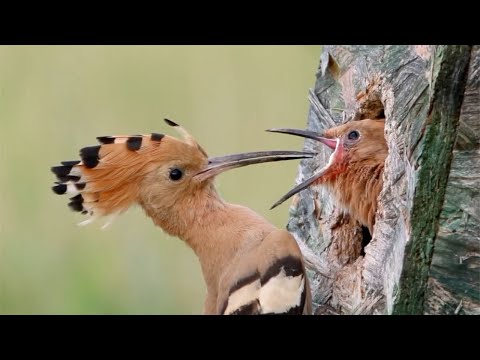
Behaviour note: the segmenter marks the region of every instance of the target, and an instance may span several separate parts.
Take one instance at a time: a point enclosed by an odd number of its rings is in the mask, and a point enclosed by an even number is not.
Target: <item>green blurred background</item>
[[[182,241],[168,236],[137,208],[132,208],[105,230],[100,229],[101,221],[82,227],[75,225],[85,217],[68,209],[67,198],[54,195],[50,189],[55,179],[49,168],[63,160],[77,160],[80,147],[96,144],[95,137],[100,135],[162,132],[178,136],[161,121],[165,116],[179,122],[193,134],[211,156],[248,151],[279,149],[301,150],[303,142],[300,138],[264,133],[268,127],[306,127],[308,89],[313,86],[320,53],[320,46],[0,46],[0,313],[13,314],[198,314],[202,312],[205,289],[199,264],[194,254]],[[216,181],[223,199],[251,207],[279,227],[284,227],[287,221],[289,201],[271,212],[268,207],[294,185],[298,160],[242,168],[220,175]]]

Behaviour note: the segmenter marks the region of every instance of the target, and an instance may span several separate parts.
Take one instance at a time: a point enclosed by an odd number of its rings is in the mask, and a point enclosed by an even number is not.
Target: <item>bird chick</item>
[[[329,188],[340,206],[363,225],[367,227],[372,235],[377,207],[377,198],[383,186],[383,173],[385,160],[388,154],[388,149],[384,135],[385,120],[364,119],[366,120],[354,121],[326,130],[323,134],[303,130],[279,128],[266,130],[272,132],[289,134],[317,140],[333,150],[327,165],[321,169],[311,177],[300,184],[290,191],[271,207],[274,208],[295,194],[312,185],[323,185]]]
[[[249,208],[224,201],[217,192],[214,185],[215,176],[227,170],[258,163],[313,157],[313,153],[290,151],[269,151],[238,154],[209,158],[205,151],[185,129],[167,118],[166,123],[179,131],[184,140],[162,134],[97,137],[101,145],[86,147],[80,150],[80,161],[67,161],[51,169],[58,179],[57,185],[52,188],[56,194],[70,194],[70,208],[90,216],[83,224],[88,223],[100,217],[113,217],[123,212],[134,204],[139,204],[153,221],[166,232],[183,240],[190,246],[199,258],[207,290],[204,306],[204,314],[312,314],[310,289],[301,252],[293,236],[285,230],[278,229],[261,216]]]

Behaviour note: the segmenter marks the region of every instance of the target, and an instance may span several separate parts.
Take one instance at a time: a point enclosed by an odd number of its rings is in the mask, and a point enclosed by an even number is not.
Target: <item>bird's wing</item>
[[[169,137],[162,134],[151,134],[147,135],[119,136],[108,136],[98,137],[99,145],[82,148],[80,152],[80,161],[64,161],[61,166],[51,167],[52,172],[57,176],[56,185],[51,189],[59,195],[66,194],[71,196],[69,206],[72,210],[91,215],[85,224],[100,216],[119,214],[125,210],[136,200],[140,184],[139,179],[154,168],[161,152],[162,144]]]
[[[275,230],[263,239],[260,245],[243,254],[239,254],[237,260],[231,264],[221,281],[218,302],[218,313],[223,314],[239,315],[258,314],[311,314],[311,296],[309,284],[304,265],[301,252],[293,236],[287,230]]]

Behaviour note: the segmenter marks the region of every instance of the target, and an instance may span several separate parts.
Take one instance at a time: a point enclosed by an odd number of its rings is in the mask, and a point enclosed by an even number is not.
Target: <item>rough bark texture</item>
[[[340,123],[368,118],[386,118],[385,135],[389,149],[384,175],[384,188],[380,195],[375,228],[369,243],[368,232],[346,214],[336,209],[334,198],[321,186],[303,191],[293,199],[287,228],[295,235],[303,250],[309,267],[316,313],[365,314],[478,313],[480,301],[480,191],[479,46],[325,46],[321,56],[315,89],[311,91],[308,129],[319,132]],[[305,179],[326,163],[330,152],[312,140],[305,140],[305,149],[321,151],[317,159],[301,161],[297,183]]]
[[[480,314],[480,46],[473,46],[471,53],[468,77],[462,106],[450,174],[446,190],[444,203],[441,211],[439,227],[436,238],[428,285],[425,313],[458,314]]]

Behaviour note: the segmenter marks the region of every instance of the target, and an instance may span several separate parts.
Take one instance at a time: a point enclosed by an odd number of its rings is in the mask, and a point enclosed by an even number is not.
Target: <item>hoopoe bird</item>
[[[204,150],[186,130],[171,120],[165,119],[166,123],[176,129],[182,136],[183,140],[167,135],[154,133],[147,135],[119,136],[102,136],[97,138],[100,145],[81,148],[79,161],[64,161],[62,165],[50,168],[58,180],[52,189],[57,194],[66,194],[70,196],[69,207],[90,217],[82,224],[89,223],[100,217],[113,217],[123,212],[134,204],[139,204],[154,223],[167,233],[183,240],[190,246],[199,258],[207,290],[203,314],[311,314],[312,310],[310,288],[301,252],[294,238],[288,231],[279,229],[251,209],[224,201],[215,190],[214,180],[217,175],[227,170],[258,163],[313,157],[314,153],[291,151],[269,151],[238,154],[209,158]]]
[[[378,197],[383,187],[383,174],[385,160],[388,154],[388,149],[384,134],[385,119],[379,120],[366,119],[358,121],[353,121],[327,130],[322,134],[303,130],[280,128],[266,130],[272,132],[289,134],[317,140],[333,150],[328,163],[311,177],[295,187],[274,204],[272,208],[276,207],[295,194],[312,185],[323,185],[328,187],[341,207],[368,229],[373,234]]]

